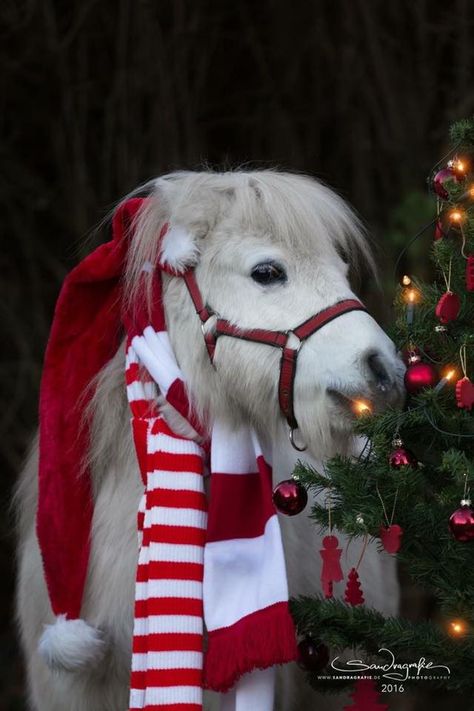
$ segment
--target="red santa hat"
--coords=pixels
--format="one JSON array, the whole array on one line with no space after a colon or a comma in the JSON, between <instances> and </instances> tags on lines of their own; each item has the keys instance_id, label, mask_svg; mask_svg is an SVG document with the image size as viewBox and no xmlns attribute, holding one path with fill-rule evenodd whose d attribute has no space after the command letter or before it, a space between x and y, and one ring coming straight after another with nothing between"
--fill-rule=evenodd
<instances>
[{"instance_id":1,"label":"red santa hat","mask_svg":"<svg viewBox=\"0 0 474 711\"><path fill-rule=\"evenodd\" d=\"M91 473L84 463L84 455L89 449L90 425L85 414L94 391L92 384L96 375L115 353L124 335L122 325L122 280L133 226L148 199L139 197L127 200L118 207L112 220L112 240L100 246L73 269L64 281L57 303L45 356L39 404L40 428L39 487L37 517L37 531L51 607L56 619L55 623L46 627L39 644L39 652L51 667L73 670L95 663L105 651L105 644L99 631L80 618L90 554L93 507ZM197 248L190 234L183 228L165 228L162 235L161 259L165 268L179 272L197 261Z\"/></svg>"}]
</instances>

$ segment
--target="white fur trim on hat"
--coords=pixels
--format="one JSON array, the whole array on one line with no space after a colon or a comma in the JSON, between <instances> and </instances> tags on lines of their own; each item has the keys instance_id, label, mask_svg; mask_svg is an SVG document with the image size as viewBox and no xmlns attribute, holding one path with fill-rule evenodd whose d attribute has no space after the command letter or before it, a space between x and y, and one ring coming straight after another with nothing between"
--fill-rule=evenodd
<instances>
[{"instance_id":1,"label":"white fur trim on hat","mask_svg":"<svg viewBox=\"0 0 474 711\"><path fill-rule=\"evenodd\" d=\"M83 671L98 663L103 659L106 649L106 644L100 631L88 624L83 619L74 619L68 620L65 615L59 615L53 624L45 625L38 644L38 653L52 670L73 672L78 671Z\"/></svg>"},{"instance_id":2,"label":"white fur trim on hat","mask_svg":"<svg viewBox=\"0 0 474 711\"><path fill-rule=\"evenodd\" d=\"M178 225L170 226L164 235L161 243L160 262L166 266L170 267L179 273L184 271L190 267L195 266L199 259L199 250L197 246L195 237L189 231Z\"/></svg>"}]
</instances>

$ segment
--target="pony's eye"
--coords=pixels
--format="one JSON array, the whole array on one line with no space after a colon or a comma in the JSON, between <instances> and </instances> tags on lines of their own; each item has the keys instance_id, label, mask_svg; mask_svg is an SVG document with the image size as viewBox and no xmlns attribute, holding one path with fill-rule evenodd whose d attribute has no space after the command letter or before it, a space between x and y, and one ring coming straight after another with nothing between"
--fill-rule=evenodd
<instances>
[{"instance_id":1,"label":"pony's eye","mask_svg":"<svg viewBox=\"0 0 474 711\"><path fill-rule=\"evenodd\" d=\"M268 285L276 283L281 283L287 280L286 274L284 268L277 264L272 262L267 262L256 265L252 270L251 275L253 280L262 285Z\"/></svg>"}]
</instances>

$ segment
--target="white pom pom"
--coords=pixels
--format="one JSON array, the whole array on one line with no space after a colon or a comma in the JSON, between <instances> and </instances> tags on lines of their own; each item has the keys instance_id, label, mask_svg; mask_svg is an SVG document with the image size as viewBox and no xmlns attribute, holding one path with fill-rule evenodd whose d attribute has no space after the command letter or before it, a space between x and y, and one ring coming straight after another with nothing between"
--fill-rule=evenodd
<instances>
[{"instance_id":1,"label":"white pom pom","mask_svg":"<svg viewBox=\"0 0 474 711\"><path fill-rule=\"evenodd\" d=\"M199 251L195 237L188 231L179 225L170 226L163 238L161 249L160 260L163 264L172 268L179 273L183 272L188 268L196 265L199 259Z\"/></svg>"},{"instance_id":2,"label":"white pom pom","mask_svg":"<svg viewBox=\"0 0 474 711\"><path fill-rule=\"evenodd\" d=\"M39 653L48 666L53 670L73 672L78 671L84 671L91 667L96 665L103 659L106 649L106 644L99 630L91 626L81 619L74 619L68 620L65 615L59 615L53 624L44 625L44 631L39 640L38 649Z\"/></svg>"}]
</instances>

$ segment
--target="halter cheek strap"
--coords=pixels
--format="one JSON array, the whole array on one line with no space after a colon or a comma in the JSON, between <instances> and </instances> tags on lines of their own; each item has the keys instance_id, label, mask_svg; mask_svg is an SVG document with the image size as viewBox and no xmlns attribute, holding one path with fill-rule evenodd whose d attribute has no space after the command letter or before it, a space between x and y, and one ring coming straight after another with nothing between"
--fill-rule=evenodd
<instances>
[{"instance_id":1,"label":"halter cheek strap","mask_svg":"<svg viewBox=\"0 0 474 711\"><path fill-rule=\"evenodd\" d=\"M358 299L347 299L340 301L313 315L293 329L286 331L280 331L257 328L253 329L245 329L217 316L214 328L206 328L207 321L216 315L204 302L196 280L194 269L190 269L182 275L200 321L207 350L211 363L213 362L217 340L220 336L225 336L253 342L260 343L281 349L280 372L279 377L278 394L280 410L285 417L290 428L290 440L295 449L302 450L294 441L294 431L299 427L294 412L294 384L296 373L298 355L304 342L312 335L329 323L344 314L354 311L366 311L365 307Z\"/></svg>"}]
</instances>

